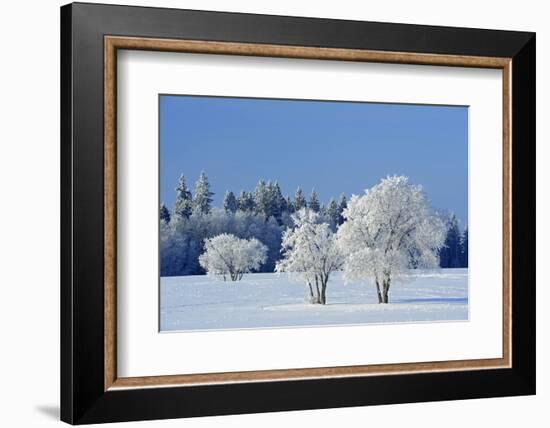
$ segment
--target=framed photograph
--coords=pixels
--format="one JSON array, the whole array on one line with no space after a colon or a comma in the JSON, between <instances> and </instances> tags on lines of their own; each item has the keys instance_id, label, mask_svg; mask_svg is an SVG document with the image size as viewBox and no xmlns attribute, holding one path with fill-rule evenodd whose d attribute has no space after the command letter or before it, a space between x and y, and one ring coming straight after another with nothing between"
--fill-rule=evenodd
<instances>
[{"instance_id":1,"label":"framed photograph","mask_svg":"<svg viewBox=\"0 0 550 428\"><path fill-rule=\"evenodd\" d=\"M61 8L61 153L62 159L61 420L75 424L535 394L535 37L533 33L75 3Z\"/></svg>"}]
</instances>

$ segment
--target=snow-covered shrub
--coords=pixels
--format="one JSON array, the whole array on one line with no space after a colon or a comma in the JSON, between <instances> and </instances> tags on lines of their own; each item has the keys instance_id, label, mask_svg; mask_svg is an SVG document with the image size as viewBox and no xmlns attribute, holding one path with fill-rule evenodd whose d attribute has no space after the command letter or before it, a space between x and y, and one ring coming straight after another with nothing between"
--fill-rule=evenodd
<instances>
[{"instance_id":1,"label":"snow-covered shrub","mask_svg":"<svg viewBox=\"0 0 550 428\"><path fill-rule=\"evenodd\" d=\"M241 280L244 273L256 270L266 261L268 248L255 238L247 239L240 239L233 235L224 233L205 240L204 248L205 252L199 256L199 264L205 269L208 275L217 276L221 276L225 281L228 276L233 281Z\"/></svg>"},{"instance_id":2,"label":"snow-covered shrub","mask_svg":"<svg viewBox=\"0 0 550 428\"><path fill-rule=\"evenodd\" d=\"M392 281L398 278L411 267L436 267L438 263L438 252L444 241L446 228L438 216L432 214L427 200L420 186L409 184L406 176L393 176L382 179L380 183L366 191L365 195L352 197L343 213L345 221L338 229L338 243L346 258L344 269L346 279L372 279L376 285L379 303L388 303L388 294Z\"/></svg>"},{"instance_id":3,"label":"snow-covered shrub","mask_svg":"<svg viewBox=\"0 0 550 428\"><path fill-rule=\"evenodd\" d=\"M326 304L326 289L331 272L341 268L344 260L336 242L335 236L328 223L319 223L320 215L309 209L303 208L292 216L295 226L286 230L283 234L282 245L283 258L276 265L276 271L281 272L289 272L298 275L303 278L308 285L310 294L310 302L315 303Z\"/></svg>"}]
</instances>

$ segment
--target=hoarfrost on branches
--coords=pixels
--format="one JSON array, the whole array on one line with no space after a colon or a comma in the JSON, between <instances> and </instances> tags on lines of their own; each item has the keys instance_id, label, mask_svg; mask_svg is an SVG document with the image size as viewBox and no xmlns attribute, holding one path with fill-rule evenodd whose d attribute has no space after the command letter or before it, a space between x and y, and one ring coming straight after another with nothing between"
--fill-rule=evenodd
<instances>
[{"instance_id":1,"label":"hoarfrost on branches","mask_svg":"<svg viewBox=\"0 0 550 428\"><path fill-rule=\"evenodd\" d=\"M321 223L319 214L309 209L303 208L291 217L296 227L287 229L283 234L282 245L283 258L276 264L276 272L288 272L300 276L308 284L311 303L326 304L326 290L329 278L332 272L341 268L344 259L336 243L336 237L327 223Z\"/></svg>"},{"instance_id":2,"label":"hoarfrost on branches","mask_svg":"<svg viewBox=\"0 0 550 428\"><path fill-rule=\"evenodd\" d=\"M255 238L248 239L240 239L233 235L224 233L205 240L204 246L205 252L199 256L199 264L205 269L208 275L217 276L221 276L225 282L228 276L233 281L241 280L244 274L259 269L267 258L267 247Z\"/></svg>"},{"instance_id":3,"label":"hoarfrost on branches","mask_svg":"<svg viewBox=\"0 0 550 428\"><path fill-rule=\"evenodd\" d=\"M180 218L189 218L193 210L193 202L191 193L187 187L184 175L182 173L179 178L177 187L176 188L176 200L174 206L174 216Z\"/></svg>"},{"instance_id":4,"label":"hoarfrost on branches","mask_svg":"<svg viewBox=\"0 0 550 428\"><path fill-rule=\"evenodd\" d=\"M210 184L208 179L204 171L199 174L200 176L195 184L194 205L194 210L199 213L206 214L210 212L212 200L214 193L210 191Z\"/></svg>"},{"instance_id":5,"label":"hoarfrost on branches","mask_svg":"<svg viewBox=\"0 0 550 428\"><path fill-rule=\"evenodd\" d=\"M391 283L400 277L411 267L435 267L438 263L438 252L444 242L446 229L442 221L432 213L421 186L409 184L407 176L390 176L382 180L362 196L353 195L343 213L344 223L338 228L338 243L346 258L344 265L344 273L347 280L362 279L370 279L376 284L378 303L388 303Z\"/></svg>"},{"instance_id":6,"label":"hoarfrost on branches","mask_svg":"<svg viewBox=\"0 0 550 428\"><path fill-rule=\"evenodd\" d=\"M238 197L228 188L223 201L223 207L213 207L210 202L212 194L206 175L201 173L193 196L189 190L184 177L180 175L176 191L176 199L172 210L163 205L160 209L160 246L161 276L196 275L205 273L197 258L204 252L204 240L225 233L244 239L255 238L268 247L267 260L260 268L259 272L273 272L277 261L282 258L281 243L283 231L296 227L292 215L304 208L311 210L300 187L293 196L283 196L280 186L276 180L261 180L252 192L244 190L240 191ZM445 215L441 213L437 215L447 227L446 238L437 255L441 267L465 267L468 263L468 238L466 228L463 233L452 226L452 212ZM334 233L346 222L343 212L349 203L343 193L336 203L331 197L325 205L321 204L317 196L313 197L313 211L319 203L319 211L316 223L327 223ZM416 248L409 253L398 253L394 255L394 265L407 265L411 268L420 267L427 263ZM350 268L355 263L361 265L360 257L367 257L363 253L345 250ZM374 252L368 255L372 260L382 257L386 264L392 259L390 251L384 251L383 256ZM398 259L404 255L406 256L403 262ZM455 256L449 257L454 250ZM359 270L360 266L352 270ZM373 250L378 247L369 247Z\"/></svg>"}]
</instances>

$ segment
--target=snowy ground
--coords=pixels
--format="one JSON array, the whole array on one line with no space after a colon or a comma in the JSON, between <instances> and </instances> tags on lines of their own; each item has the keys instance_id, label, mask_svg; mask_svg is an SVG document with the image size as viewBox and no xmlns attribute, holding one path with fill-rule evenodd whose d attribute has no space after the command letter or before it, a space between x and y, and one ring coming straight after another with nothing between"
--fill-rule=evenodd
<instances>
[{"instance_id":1,"label":"snowy ground","mask_svg":"<svg viewBox=\"0 0 550 428\"><path fill-rule=\"evenodd\" d=\"M374 285L369 283L344 283L341 273L333 273L327 288L327 304L323 306L305 303L306 285L285 274L266 273L245 275L240 282L225 282L206 276L162 277L160 285L161 313L161 331L258 328L378 323L468 320L468 298L467 269L444 269L435 271L411 271L409 281L393 284L390 293L390 304L378 305Z\"/></svg>"}]
</instances>

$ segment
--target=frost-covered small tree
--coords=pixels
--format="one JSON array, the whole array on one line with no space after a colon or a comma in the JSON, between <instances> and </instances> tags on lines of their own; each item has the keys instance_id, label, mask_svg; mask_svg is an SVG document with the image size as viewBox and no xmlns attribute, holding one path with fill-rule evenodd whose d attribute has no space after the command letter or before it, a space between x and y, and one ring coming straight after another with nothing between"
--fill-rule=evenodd
<instances>
[{"instance_id":1,"label":"frost-covered small tree","mask_svg":"<svg viewBox=\"0 0 550 428\"><path fill-rule=\"evenodd\" d=\"M241 280L244 274L259 269L266 260L268 248L255 238L248 239L242 239L230 234L223 233L212 238L206 239L204 244L205 252L199 256L199 264L205 269L208 275L219 276L223 277L224 282L228 277L233 281Z\"/></svg>"},{"instance_id":2,"label":"frost-covered small tree","mask_svg":"<svg viewBox=\"0 0 550 428\"><path fill-rule=\"evenodd\" d=\"M303 209L292 216L295 226L286 230L283 235L282 246L283 257L276 265L276 272L288 272L300 276L308 284L311 303L326 304L326 291L329 279L331 273L341 268L344 261L343 257L338 247L335 236L327 223L319 223L319 215L310 209Z\"/></svg>"},{"instance_id":3,"label":"frost-covered small tree","mask_svg":"<svg viewBox=\"0 0 550 428\"><path fill-rule=\"evenodd\" d=\"M189 218L193 210L193 202L191 193L188 189L186 183L185 178L182 173L179 178L177 187L176 188L176 198L174 206L174 215L178 218Z\"/></svg>"},{"instance_id":4,"label":"frost-covered small tree","mask_svg":"<svg viewBox=\"0 0 550 428\"><path fill-rule=\"evenodd\" d=\"M210 185L207 177L205 173L201 172L199 177L195 185L194 206L194 210L199 213L206 214L210 212L212 200L212 196L215 194L210 191Z\"/></svg>"},{"instance_id":5,"label":"frost-covered small tree","mask_svg":"<svg viewBox=\"0 0 550 428\"><path fill-rule=\"evenodd\" d=\"M310 198L308 206L311 210L315 212L319 212L320 210L320 205L317 194L315 190L313 190L310 196Z\"/></svg>"},{"instance_id":6,"label":"frost-covered small tree","mask_svg":"<svg viewBox=\"0 0 550 428\"><path fill-rule=\"evenodd\" d=\"M307 203L302 190L300 187L298 187L295 194L294 203L294 210L297 212L301 210L302 208L306 208L307 207Z\"/></svg>"},{"instance_id":7,"label":"frost-covered small tree","mask_svg":"<svg viewBox=\"0 0 550 428\"><path fill-rule=\"evenodd\" d=\"M225 195L224 196L223 206L225 211L229 213L235 213L237 209L237 201L233 192L231 191L226 191Z\"/></svg>"},{"instance_id":8,"label":"frost-covered small tree","mask_svg":"<svg viewBox=\"0 0 550 428\"><path fill-rule=\"evenodd\" d=\"M164 203L161 203L159 215L160 219L160 221L165 223L166 224L170 223L170 213L168 209Z\"/></svg>"},{"instance_id":9,"label":"frost-covered small tree","mask_svg":"<svg viewBox=\"0 0 550 428\"><path fill-rule=\"evenodd\" d=\"M346 258L344 269L346 279L369 279L375 282L379 303L388 303L391 284L413 266L432 267L438 265L438 252L445 238L445 226L438 216L432 214L421 186L409 184L407 176L392 176L386 178L369 190L362 196L353 196L343 214L346 221L338 228L338 243Z\"/></svg>"}]
</instances>

